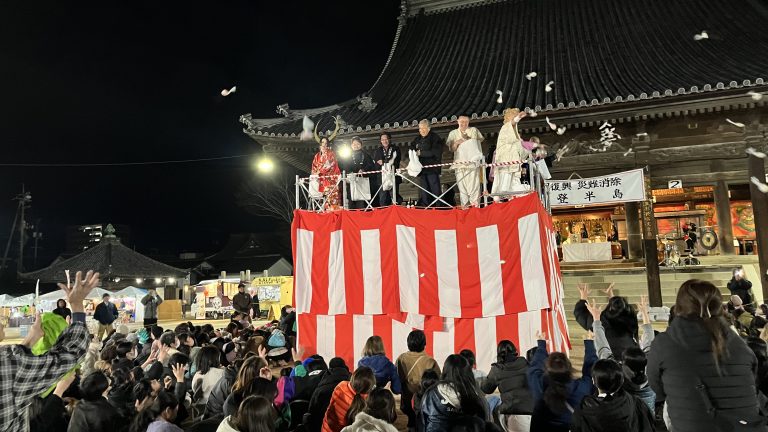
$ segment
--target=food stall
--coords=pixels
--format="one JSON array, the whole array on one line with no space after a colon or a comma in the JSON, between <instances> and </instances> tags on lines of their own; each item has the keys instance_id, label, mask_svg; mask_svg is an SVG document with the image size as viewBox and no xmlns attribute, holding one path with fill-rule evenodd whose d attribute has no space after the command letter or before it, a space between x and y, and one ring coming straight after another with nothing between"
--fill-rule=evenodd
<instances>
[{"instance_id":1,"label":"food stall","mask_svg":"<svg viewBox=\"0 0 768 432\"><path fill-rule=\"evenodd\" d=\"M260 307L262 311L267 311L267 320L279 319L282 306L293 305L293 291L294 285L292 276L276 276L274 277L258 277L253 280L251 286L258 295Z\"/></svg>"}]
</instances>

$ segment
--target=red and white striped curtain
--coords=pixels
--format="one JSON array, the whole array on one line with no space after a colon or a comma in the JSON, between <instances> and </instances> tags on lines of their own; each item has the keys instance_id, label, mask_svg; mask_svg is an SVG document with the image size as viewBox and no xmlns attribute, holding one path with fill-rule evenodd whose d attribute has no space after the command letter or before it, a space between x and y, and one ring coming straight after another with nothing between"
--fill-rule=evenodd
<instances>
[{"instance_id":1,"label":"red and white striped curtain","mask_svg":"<svg viewBox=\"0 0 768 432\"><path fill-rule=\"evenodd\" d=\"M307 355L317 352L327 359L336 356L343 358L354 368L366 339L375 334L383 337L391 359L406 351L405 338L412 328L422 328L428 335L428 351L441 363L447 355L468 347L476 352L479 368L487 371L495 358L495 345L504 338L515 342L521 352L535 345L535 335L539 330L547 333L551 349L566 350L570 347L562 301L562 286L551 219L534 193L505 203L469 210L422 210L394 206L369 212L338 211L324 214L296 210L292 227L295 277L294 297L298 315L299 344Z\"/></svg>"}]
</instances>

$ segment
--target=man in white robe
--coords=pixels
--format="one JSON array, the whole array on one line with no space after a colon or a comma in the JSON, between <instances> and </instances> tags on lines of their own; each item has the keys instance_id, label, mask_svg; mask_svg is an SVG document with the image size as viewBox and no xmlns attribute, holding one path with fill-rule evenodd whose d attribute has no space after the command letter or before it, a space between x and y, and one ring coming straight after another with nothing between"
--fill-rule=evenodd
<instances>
[{"instance_id":1,"label":"man in white robe","mask_svg":"<svg viewBox=\"0 0 768 432\"><path fill-rule=\"evenodd\" d=\"M494 166L494 181L492 187L492 192L494 195L494 201L498 202L501 198L499 195L509 192L518 192L528 190L521 183L520 179L522 162L528 158L530 153L522 146L522 141L519 133L517 127L518 122L526 115L516 108L509 108L504 111L504 123L498 135L497 144L494 159L494 163L513 163L510 165Z\"/></svg>"},{"instance_id":2,"label":"man in white robe","mask_svg":"<svg viewBox=\"0 0 768 432\"><path fill-rule=\"evenodd\" d=\"M479 205L481 184L480 179L481 169L478 164L482 162L484 158L482 151L481 144L485 137L474 127L469 127L469 117L463 115L458 118L458 128L451 131L448 136L446 143L450 150L454 152L454 162L470 162L474 164L454 164L454 168L460 196L460 202L463 207Z\"/></svg>"}]
</instances>

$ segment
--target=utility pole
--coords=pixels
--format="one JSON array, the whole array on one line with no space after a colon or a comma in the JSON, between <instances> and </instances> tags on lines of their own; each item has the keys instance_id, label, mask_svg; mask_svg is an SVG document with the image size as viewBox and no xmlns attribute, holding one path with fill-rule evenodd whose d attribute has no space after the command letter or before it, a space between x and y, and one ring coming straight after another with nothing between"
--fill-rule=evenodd
<instances>
[{"instance_id":1,"label":"utility pole","mask_svg":"<svg viewBox=\"0 0 768 432\"><path fill-rule=\"evenodd\" d=\"M8 257L13 238L17 225L19 226L20 242L19 258L17 264L17 270L21 273L23 262L23 250L26 225L24 218L26 209L32 198L31 193L26 190L24 185L22 185L22 193L16 196L14 200L18 201L18 207L5 249L3 257L2 268L5 269L8 265Z\"/></svg>"}]
</instances>

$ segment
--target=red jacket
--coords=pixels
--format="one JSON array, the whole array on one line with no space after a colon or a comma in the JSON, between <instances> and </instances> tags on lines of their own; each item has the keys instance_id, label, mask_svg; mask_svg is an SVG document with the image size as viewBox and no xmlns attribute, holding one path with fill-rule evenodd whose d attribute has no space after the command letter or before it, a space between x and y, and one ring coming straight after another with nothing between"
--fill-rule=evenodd
<instances>
[{"instance_id":1,"label":"red jacket","mask_svg":"<svg viewBox=\"0 0 768 432\"><path fill-rule=\"evenodd\" d=\"M342 381L336 387L332 395L330 403L324 417L321 432L340 432L347 424L345 418L356 393L351 386L349 381ZM363 394L362 397L367 399L367 394Z\"/></svg>"}]
</instances>

